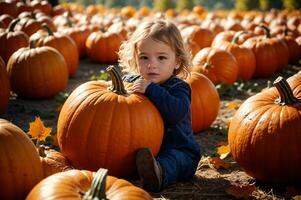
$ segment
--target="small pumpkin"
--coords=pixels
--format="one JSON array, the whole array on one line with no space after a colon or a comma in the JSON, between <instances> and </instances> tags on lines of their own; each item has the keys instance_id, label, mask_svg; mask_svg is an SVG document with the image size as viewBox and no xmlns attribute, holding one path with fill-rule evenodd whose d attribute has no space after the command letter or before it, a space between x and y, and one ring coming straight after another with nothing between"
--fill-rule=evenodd
<instances>
[{"instance_id":1,"label":"small pumpkin","mask_svg":"<svg viewBox=\"0 0 301 200\"><path fill-rule=\"evenodd\" d=\"M73 169L73 168L70 163L65 156L61 153L55 150L47 148L44 146L40 145L38 148L39 156L40 154L40 159L42 164L43 172L43 177L47 177L53 174L64 171L68 170Z\"/></svg>"},{"instance_id":2,"label":"small pumpkin","mask_svg":"<svg viewBox=\"0 0 301 200\"><path fill-rule=\"evenodd\" d=\"M142 94L128 94L125 89L122 81L117 69L111 66L107 69L111 73L112 85L104 81L93 81L87 82L81 85L72 92L65 102L59 115L58 123L57 127L58 131L57 135L59 146L63 154L69 159L73 166L79 169L97 170L100 167L109 169L110 174L118 177L132 175L135 170L135 154L138 149L144 147L149 147L155 156L159 151L163 136L163 124L161 116L155 106Z\"/></svg>"},{"instance_id":3,"label":"small pumpkin","mask_svg":"<svg viewBox=\"0 0 301 200\"><path fill-rule=\"evenodd\" d=\"M25 200L48 199L81 199L85 200L94 199L127 200L131 199L140 200L151 200L152 198L147 192L140 188L135 186L128 182L128 181L111 176L107 176L107 169L100 169L95 173L90 171L84 170L77 170L76 169L63 172L61 172L48 177L35 186L29 194Z\"/></svg>"},{"instance_id":4,"label":"small pumpkin","mask_svg":"<svg viewBox=\"0 0 301 200\"><path fill-rule=\"evenodd\" d=\"M296 76L288 83L280 76L274 83L276 87L265 90L251 97L244 102L236 112L230 123L228 135L228 140L233 158L250 176L262 181L280 184L295 183L300 183L301 177L300 171L301 165L301 150L300 146L301 136L301 89L300 91L301 80L300 76Z\"/></svg>"},{"instance_id":5,"label":"small pumpkin","mask_svg":"<svg viewBox=\"0 0 301 200\"><path fill-rule=\"evenodd\" d=\"M1 157L0 162L0 186L2 190L0 194L0 199L24 199L33 187L43 178L43 174L39 156L34 145L31 140L27 137L25 132L15 125L4 119L0 119L0 153Z\"/></svg>"}]
</instances>

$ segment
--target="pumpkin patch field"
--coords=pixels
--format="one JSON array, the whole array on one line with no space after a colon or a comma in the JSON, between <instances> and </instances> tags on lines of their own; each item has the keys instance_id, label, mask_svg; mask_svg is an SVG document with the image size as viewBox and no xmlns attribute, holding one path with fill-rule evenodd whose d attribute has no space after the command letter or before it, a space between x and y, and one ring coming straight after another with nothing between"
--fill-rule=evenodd
<instances>
[{"instance_id":1,"label":"pumpkin patch field","mask_svg":"<svg viewBox=\"0 0 301 200\"><path fill-rule=\"evenodd\" d=\"M118 198L131 199L138 196L142 199L271 199L301 199L301 12L284 10L234 12L230 11L214 12L205 11L201 6L196 6L188 12L171 9L161 12L156 12L147 7L136 9L130 6L117 10L95 5L84 7L78 4L67 3L54 7L44 3L16 4L6 1L0 3L0 173L1 199L36 199L80 196L86 198L96 195L110 199ZM148 98L141 94L127 94L131 85L122 81L117 52L122 41L126 40L143 20L151 17L171 19L176 24L182 35L185 47L191 54L191 73L187 80L192 90L191 103L192 125L194 136L200 146L202 156L192 181L176 183L157 193L149 193L143 190L136 174L134 151L147 145L155 155L159 152L164 130L164 124L158 111Z\"/></svg>"}]
</instances>

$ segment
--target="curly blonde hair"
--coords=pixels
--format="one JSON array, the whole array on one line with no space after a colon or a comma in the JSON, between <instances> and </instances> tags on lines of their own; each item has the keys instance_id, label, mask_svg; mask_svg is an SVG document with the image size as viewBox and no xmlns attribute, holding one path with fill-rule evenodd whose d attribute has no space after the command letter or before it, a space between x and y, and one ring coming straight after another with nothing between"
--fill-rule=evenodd
<instances>
[{"instance_id":1,"label":"curly blonde hair","mask_svg":"<svg viewBox=\"0 0 301 200\"><path fill-rule=\"evenodd\" d=\"M174 74L179 77L185 79L189 75L190 61L190 54L186 52L181 34L179 30L173 22L163 19L156 19L154 20L148 20L142 23L135 31L128 40L124 41L121 45L118 53L119 57L119 64L125 73L131 72L138 73L138 67L135 59L137 48L137 43L146 38L151 38L158 41L163 42L171 47L174 51L176 55L177 61L179 68L175 70Z\"/></svg>"}]
</instances>

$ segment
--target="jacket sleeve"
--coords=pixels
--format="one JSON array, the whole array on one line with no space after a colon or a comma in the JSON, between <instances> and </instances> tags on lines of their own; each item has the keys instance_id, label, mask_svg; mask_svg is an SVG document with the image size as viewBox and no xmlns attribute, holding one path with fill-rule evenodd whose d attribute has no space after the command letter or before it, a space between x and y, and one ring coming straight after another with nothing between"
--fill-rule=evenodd
<instances>
[{"instance_id":1,"label":"jacket sleeve","mask_svg":"<svg viewBox=\"0 0 301 200\"><path fill-rule=\"evenodd\" d=\"M145 95L152 101L159 111L165 122L172 125L176 124L186 117L190 112L190 101L191 91L190 86L185 82L181 82L183 83L178 84L169 90L168 91L163 87L157 84L153 83L150 84L146 89Z\"/></svg>"}]
</instances>

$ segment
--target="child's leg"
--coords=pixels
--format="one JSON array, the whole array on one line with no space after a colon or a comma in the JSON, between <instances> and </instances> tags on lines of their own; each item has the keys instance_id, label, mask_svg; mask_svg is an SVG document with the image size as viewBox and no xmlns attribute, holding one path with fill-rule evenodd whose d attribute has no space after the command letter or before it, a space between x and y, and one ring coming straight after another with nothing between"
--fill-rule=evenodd
<instances>
[{"instance_id":1,"label":"child's leg","mask_svg":"<svg viewBox=\"0 0 301 200\"><path fill-rule=\"evenodd\" d=\"M158 154L157 159L161 166L163 171L163 188L171 184L175 183L179 181L186 181L191 179L194 175L198 165L199 159L200 158L194 158L185 152L174 149L168 149L163 151L162 151Z\"/></svg>"}]
</instances>

